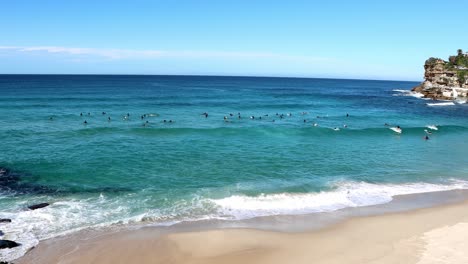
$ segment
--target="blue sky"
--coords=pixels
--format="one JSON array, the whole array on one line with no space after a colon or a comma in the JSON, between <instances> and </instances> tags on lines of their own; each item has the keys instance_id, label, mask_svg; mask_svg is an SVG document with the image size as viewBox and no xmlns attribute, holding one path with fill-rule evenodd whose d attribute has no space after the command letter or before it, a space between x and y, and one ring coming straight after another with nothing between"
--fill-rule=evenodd
<instances>
[{"instance_id":1,"label":"blue sky","mask_svg":"<svg viewBox=\"0 0 468 264\"><path fill-rule=\"evenodd\" d=\"M0 2L0 73L63 73L92 74L184 74L311 77L405 80L423 80L423 62L430 56L446 58L459 48L468 49L466 5L459 1L399 1L252 1L169 1L87 1L14 0Z\"/></svg>"}]
</instances>

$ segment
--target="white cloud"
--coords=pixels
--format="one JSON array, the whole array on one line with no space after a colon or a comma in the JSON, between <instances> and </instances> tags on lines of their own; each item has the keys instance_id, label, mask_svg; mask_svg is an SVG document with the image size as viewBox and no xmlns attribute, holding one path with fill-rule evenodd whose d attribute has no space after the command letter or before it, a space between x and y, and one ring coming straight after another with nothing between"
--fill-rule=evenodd
<instances>
[{"instance_id":1,"label":"white cloud","mask_svg":"<svg viewBox=\"0 0 468 264\"><path fill-rule=\"evenodd\" d=\"M288 60L306 62L330 61L334 59L322 57L298 56L293 56L280 54L260 52L237 52L215 51L175 51L153 50L115 49L82 48L72 47L46 46L31 46L27 47L15 46L0 46L0 51L2 50L21 53L47 53L69 55L77 57L83 57L88 56L106 59L146 59L169 58L220 58L231 59L235 58L250 59L265 59Z\"/></svg>"}]
</instances>

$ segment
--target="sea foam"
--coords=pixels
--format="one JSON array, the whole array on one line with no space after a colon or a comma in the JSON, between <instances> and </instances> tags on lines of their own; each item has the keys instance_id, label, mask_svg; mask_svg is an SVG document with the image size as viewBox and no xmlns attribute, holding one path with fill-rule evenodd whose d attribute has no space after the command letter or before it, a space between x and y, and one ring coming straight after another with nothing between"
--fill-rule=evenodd
<instances>
[{"instance_id":1,"label":"sea foam","mask_svg":"<svg viewBox=\"0 0 468 264\"><path fill-rule=\"evenodd\" d=\"M262 195L253 197L247 196L236 195L221 199L211 200L218 205L223 213L237 219L242 219L260 216L291 214L302 214L333 211L349 207L357 207L381 204L390 202L395 195L400 195L421 193L462 189L468 189L468 182L455 180L448 184L414 183L403 184L399 185L395 184L375 184L363 182L343 182L334 190L315 193L287 193Z\"/></svg>"}]
</instances>

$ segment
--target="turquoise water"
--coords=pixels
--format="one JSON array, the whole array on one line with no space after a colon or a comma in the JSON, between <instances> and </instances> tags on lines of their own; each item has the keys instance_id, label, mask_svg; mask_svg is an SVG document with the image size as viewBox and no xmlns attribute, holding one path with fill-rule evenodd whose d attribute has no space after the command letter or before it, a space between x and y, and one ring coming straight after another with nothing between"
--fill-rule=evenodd
<instances>
[{"instance_id":1,"label":"turquoise water","mask_svg":"<svg viewBox=\"0 0 468 264\"><path fill-rule=\"evenodd\" d=\"M25 245L22 249L3 251L1 257L8 259L23 254L25 248L35 245L39 240L86 228L126 223L143 223L167 225L182 221L206 219L242 219L265 215L313 213L389 202L394 195L453 189L468 188L468 142L468 105L427 106L425 101L398 90L408 90L419 83L409 82L321 79L167 76L68 76L0 75L0 136L1 140L0 165L18 175L12 183L0 182L0 218L12 218L14 223L1 227L5 238L16 239ZM28 204L50 202L51 206L35 211L23 210ZM402 126L403 134L394 133L389 127ZM425 130L432 131L429 140L424 140ZM434 124L438 126L437 131L425 127Z\"/></svg>"}]
</instances>

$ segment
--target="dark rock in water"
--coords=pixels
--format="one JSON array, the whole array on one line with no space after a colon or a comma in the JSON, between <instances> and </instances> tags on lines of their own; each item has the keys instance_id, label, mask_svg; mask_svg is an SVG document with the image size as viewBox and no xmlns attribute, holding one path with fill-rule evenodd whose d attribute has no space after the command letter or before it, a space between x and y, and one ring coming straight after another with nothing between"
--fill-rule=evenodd
<instances>
[{"instance_id":1,"label":"dark rock in water","mask_svg":"<svg viewBox=\"0 0 468 264\"><path fill-rule=\"evenodd\" d=\"M11 219L0 219L0 223L10 223L11 221Z\"/></svg>"},{"instance_id":2,"label":"dark rock in water","mask_svg":"<svg viewBox=\"0 0 468 264\"><path fill-rule=\"evenodd\" d=\"M0 240L0 249L9 248L13 248L19 246L21 245L13 241L7 240Z\"/></svg>"},{"instance_id":3,"label":"dark rock in water","mask_svg":"<svg viewBox=\"0 0 468 264\"><path fill-rule=\"evenodd\" d=\"M26 177L32 178L32 176L26 173L22 173L12 172L9 168L0 167L0 192L11 195L36 194L47 194L54 193L57 191L47 187L31 183L27 183L21 182L21 178Z\"/></svg>"},{"instance_id":4,"label":"dark rock in water","mask_svg":"<svg viewBox=\"0 0 468 264\"><path fill-rule=\"evenodd\" d=\"M37 204L29 206L28 207L29 209L34 210L42 208L51 205L48 203L39 203L41 204Z\"/></svg>"}]
</instances>

